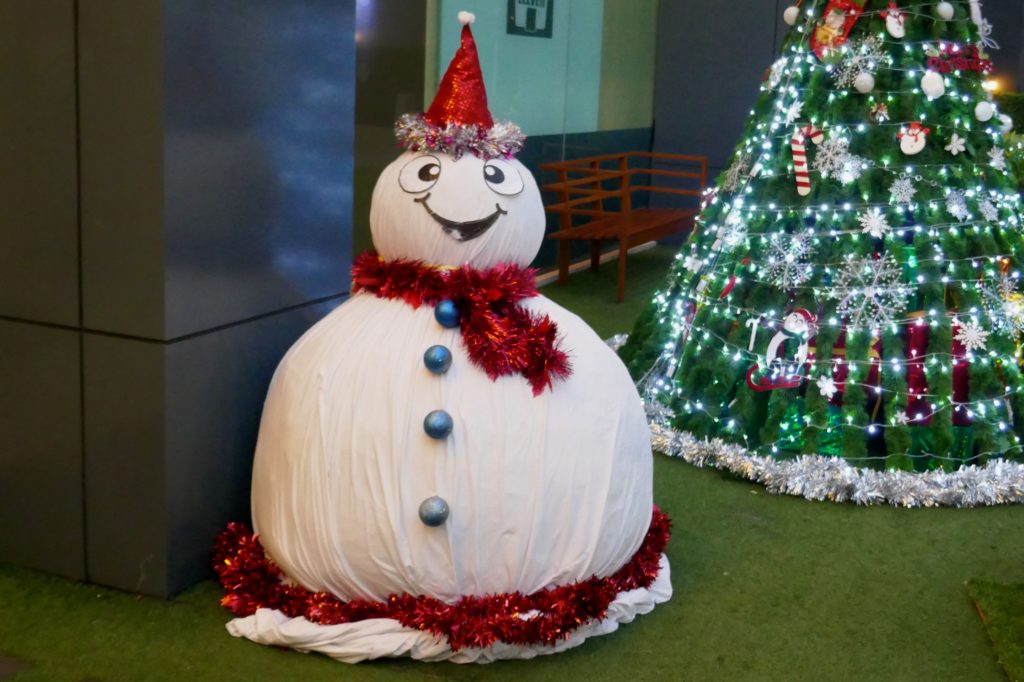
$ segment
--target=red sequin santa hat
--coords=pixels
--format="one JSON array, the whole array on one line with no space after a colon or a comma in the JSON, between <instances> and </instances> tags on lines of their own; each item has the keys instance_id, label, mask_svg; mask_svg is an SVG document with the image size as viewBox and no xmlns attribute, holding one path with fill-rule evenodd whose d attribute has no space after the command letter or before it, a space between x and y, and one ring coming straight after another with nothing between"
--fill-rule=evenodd
<instances>
[{"instance_id":1,"label":"red sequin santa hat","mask_svg":"<svg viewBox=\"0 0 1024 682\"><path fill-rule=\"evenodd\" d=\"M519 127L509 122L495 122L488 108L486 91L474 38L469 26L476 19L470 12L460 12L458 18L463 25L460 45L442 80L430 108L422 114L405 114L396 124L396 136L402 146L411 151L431 150L447 153L457 159L467 152L484 159L513 157L522 147L525 137Z\"/></svg>"}]
</instances>

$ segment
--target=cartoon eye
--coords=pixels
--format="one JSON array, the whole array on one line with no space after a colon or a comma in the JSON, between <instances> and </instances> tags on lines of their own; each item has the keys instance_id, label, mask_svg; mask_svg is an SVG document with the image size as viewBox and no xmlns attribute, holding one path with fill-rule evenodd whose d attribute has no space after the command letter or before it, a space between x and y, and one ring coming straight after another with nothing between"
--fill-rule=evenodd
<instances>
[{"instance_id":1,"label":"cartoon eye","mask_svg":"<svg viewBox=\"0 0 1024 682\"><path fill-rule=\"evenodd\" d=\"M402 168L399 175L399 184L406 193L417 194L427 191L435 185L441 173L441 165L439 159L431 155L425 155L413 159Z\"/></svg>"},{"instance_id":2,"label":"cartoon eye","mask_svg":"<svg viewBox=\"0 0 1024 682\"><path fill-rule=\"evenodd\" d=\"M519 172L513 165L501 160L491 160L484 165L484 178L490 188L497 193L506 196L516 195L524 190L524 182Z\"/></svg>"}]
</instances>

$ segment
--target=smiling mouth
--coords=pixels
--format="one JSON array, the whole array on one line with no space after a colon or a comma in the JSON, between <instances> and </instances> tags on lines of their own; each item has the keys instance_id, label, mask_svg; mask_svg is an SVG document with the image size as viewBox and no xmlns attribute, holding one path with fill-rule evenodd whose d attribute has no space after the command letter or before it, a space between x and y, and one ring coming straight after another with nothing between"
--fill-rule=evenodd
<instances>
[{"instance_id":1,"label":"smiling mouth","mask_svg":"<svg viewBox=\"0 0 1024 682\"><path fill-rule=\"evenodd\" d=\"M460 222L451 220L439 215L432 210L426 202L432 195L428 193L425 197L413 199L417 203L421 203L427 212L442 228L446 234L461 242L469 241L477 238L484 234L503 215L508 212L501 208L499 204L495 203L495 212L481 219L470 221Z\"/></svg>"}]
</instances>

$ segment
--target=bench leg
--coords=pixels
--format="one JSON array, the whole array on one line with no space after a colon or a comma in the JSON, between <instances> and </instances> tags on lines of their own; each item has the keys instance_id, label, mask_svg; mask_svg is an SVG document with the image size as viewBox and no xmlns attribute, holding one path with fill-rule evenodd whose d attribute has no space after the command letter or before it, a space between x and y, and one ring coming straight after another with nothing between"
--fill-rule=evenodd
<instances>
[{"instance_id":1,"label":"bench leg","mask_svg":"<svg viewBox=\"0 0 1024 682\"><path fill-rule=\"evenodd\" d=\"M598 239L590 240L591 255L590 258L590 269L595 272L599 270L600 262L602 241Z\"/></svg>"},{"instance_id":2,"label":"bench leg","mask_svg":"<svg viewBox=\"0 0 1024 682\"><path fill-rule=\"evenodd\" d=\"M569 270L571 262L571 241L567 239L559 239L559 245L558 264L559 270L558 281L559 285L564 285L568 283L569 275Z\"/></svg>"},{"instance_id":3,"label":"bench leg","mask_svg":"<svg viewBox=\"0 0 1024 682\"><path fill-rule=\"evenodd\" d=\"M616 300L619 304L624 300L626 271L626 263L628 251L628 245L626 240L620 240L619 244L618 265L618 272L617 295Z\"/></svg>"}]
</instances>

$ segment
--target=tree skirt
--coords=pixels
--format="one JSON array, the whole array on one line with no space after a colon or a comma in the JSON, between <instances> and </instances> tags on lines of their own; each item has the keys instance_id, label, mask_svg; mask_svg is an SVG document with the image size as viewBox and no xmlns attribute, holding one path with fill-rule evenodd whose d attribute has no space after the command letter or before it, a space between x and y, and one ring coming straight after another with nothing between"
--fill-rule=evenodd
<instances>
[{"instance_id":1,"label":"tree skirt","mask_svg":"<svg viewBox=\"0 0 1024 682\"><path fill-rule=\"evenodd\" d=\"M697 467L713 467L764 485L769 493L794 495L817 501L852 502L863 505L887 504L904 507L934 507L938 506L969 507L1024 503L1024 465L999 459L992 460L982 467L968 466L952 472L938 470L920 473L898 470L881 471L854 467L841 458L811 455L789 460L776 460L771 457L753 455L741 446L716 439L700 440L687 433L675 431L660 424L658 418L651 418L652 448L667 455L681 458Z\"/></svg>"},{"instance_id":2,"label":"tree skirt","mask_svg":"<svg viewBox=\"0 0 1024 682\"><path fill-rule=\"evenodd\" d=\"M875 470L856 467L841 458L810 454L787 461L752 454L742 446L717 439L703 440L665 425L664 416L649 410L648 419L651 430L653 449L673 457L678 457L698 467L713 467L765 486L769 493L799 496L815 501L854 502L861 505L887 504L903 507L969 507L1024 503L1024 464L994 458L983 466L967 466L952 472L938 470L919 473L899 470ZM614 351L622 347L629 335L620 334L605 340Z\"/></svg>"}]
</instances>

